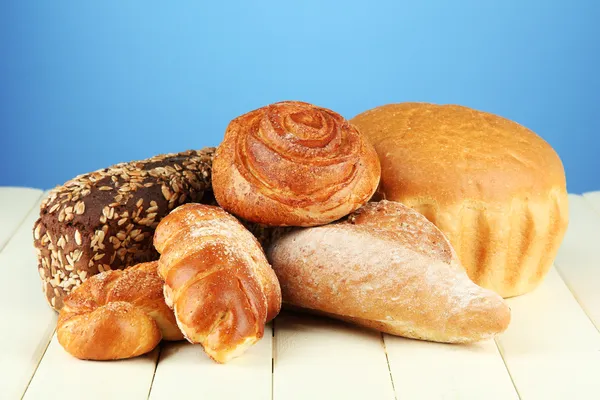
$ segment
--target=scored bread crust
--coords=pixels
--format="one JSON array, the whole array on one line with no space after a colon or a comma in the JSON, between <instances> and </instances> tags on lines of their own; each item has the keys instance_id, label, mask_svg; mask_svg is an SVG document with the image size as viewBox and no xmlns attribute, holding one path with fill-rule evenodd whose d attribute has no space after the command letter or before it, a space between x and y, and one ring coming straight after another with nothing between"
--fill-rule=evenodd
<instances>
[{"instance_id":1,"label":"scored bread crust","mask_svg":"<svg viewBox=\"0 0 600 400\"><path fill-rule=\"evenodd\" d=\"M463 343L486 339L505 330L510 322L510 309L500 296L471 282L458 260L449 242L439 230L419 213L396 202L383 201L375 203L369 203L343 221L324 226L292 230L275 239L268 248L267 254L280 282L284 303L399 336L440 342Z\"/></svg>"},{"instance_id":2,"label":"scored bread crust","mask_svg":"<svg viewBox=\"0 0 600 400\"><path fill-rule=\"evenodd\" d=\"M202 345L206 353L215 361L223 363L241 354L263 336L265 325L277 315L281 307L281 293L278 281L266 258L258 241L239 221L219 207L197 204L187 204L176 209L160 222L155 233L154 244L161 255L159 261L159 272L166 282L164 292L167 302L174 310L178 325L188 341Z\"/></svg>"},{"instance_id":3,"label":"scored bread crust","mask_svg":"<svg viewBox=\"0 0 600 400\"><path fill-rule=\"evenodd\" d=\"M564 169L560 158L550 145L532 131L513 121L491 114L456 105L439 105L424 103L401 103L381 106L357 115L351 121L373 144L380 158L382 169L380 185L374 198L398 201L420 212L439 227L449 239L472 280L482 286L493 290L505 297L511 297L531 291L542 281L551 266L568 224L568 202Z\"/></svg>"},{"instance_id":4,"label":"scored bread crust","mask_svg":"<svg viewBox=\"0 0 600 400\"><path fill-rule=\"evenodd\" d=\"M58 318L57 331L58 341L65 350L77 358L95 360L111 360L135 357L150 351L163 339L172 341L184 339L177 326L173 313L165 303L162 292L163 282L157 272L157 262L147 262L122 270L108 271L95 275L87 280L66 297Z\"/></svg>"},{"instance_id":5,"label":"scored bread crust","mask_svg":"<svg viewBox=\"0 0 600 400\"><path fill-rule=\"evenodd\" d=\"M227 128L224 139L215 153L213 168L213 190L218 203L226 210L248 221L273 226L314 226L334 221L353 211L370 199L378 185L380 172L379 160L373 148L352 125L340 115L328 109L297 101L285 101L257 109L234 119Z\"/></svg>"}]
</instances>

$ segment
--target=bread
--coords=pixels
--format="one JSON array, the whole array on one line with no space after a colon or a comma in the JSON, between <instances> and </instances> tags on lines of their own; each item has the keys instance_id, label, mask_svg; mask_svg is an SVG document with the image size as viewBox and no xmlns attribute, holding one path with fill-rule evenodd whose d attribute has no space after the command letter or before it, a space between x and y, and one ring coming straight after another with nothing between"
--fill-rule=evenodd
<instances>
[{"instance_id":1,"label":"bread","mask_svg":"<svg viewBox=\"0 0 600 400\"><path fill-rule=\"evenodd\" d=\"M213 148L207 148L202 150L156 156L145 160L118 164L108 168L78 176L51 191L41 206L40 217L34 225L33 234L39 263L38 268L47 300L54 309L59 310L63 304L62 298L89 277L99 272L114 269L122 269L137 263L159 259L152 245L152 238L156 224L171 210L182 203L202 200L206 190L210 190L210 176Z\"/></svg>"},{"instance_id":2,"label":"bread","mask_svg":"<svg viewBox=\"0 0 600 400\"><path fill-rule=\"evenodd\" d=\"M177 326L173 313L165 303L162 290L163 282L157 274L157 261L140 264L124 270L102 272L88 279L66 297L59 315L57 330L58 341L65 350L77 358L93 360L114 360L134 357L151 351L161 340L181 340L183 337Z\"/></svg>"},{"instance_id":3,"label":"bread","mask_svg":"<svg viewBox=\"0 0 600 400\"><path fill-rule=\"evenodd\" d=\"M260 108L234 119L227 128L224 139L215 153L213 169L213 190L219 205L235 215L251 222L273 226L311 226L325 224L343 217L367 202L374 192L379 182L380 168L378 158L372 146L340 115L330 110L302 102L286 101Z\"/></svg>"},{"instance_id":4,"label":"bread","mask_svg":"<svg viewBox=\"0 0 600 400\"><path fill-rule=\"evenodd\" d=\"M495 291L504 297L516 296L533 290L542 280L551 266L568 225L568 210L565 174L560 158L550 145L529 129L502 117L460 106L419 103L388 104L362 113L351 120L376 148L382 167L381 182L374 200L382 198L401 202L419 211L440 228L450 240L469 276L475 283Z\"/></svg>"},{"instance_id":5,"label":"bread","mask_svg":"<svg viewBox=\"0 0 600 400\"><path fill-rule=\"evenodd\" d=\"M270 267L258 242L234 217L217 207L198 204L187 204L177 208L161 221L156 230L154 242L156 248L161 254L159 261L159 272L165 281L165 299L174 310L178 325L189 342L201 344L208 355L217 362L224 363L240 355L263 336L265 325L277 315L281 307L281 291L275 275Z\"/></svg>"},{"instance_id":6,"label":"bread","mask_svg":"<svg viewBox=\"0 0 600 400\"><path fill-rule=\"evenodd\" d=\"M505 330L510 322L510 309L501 297L492 291L481 288L470 281L446 237L419 213L396 202L383 201L369 203L342 221L324 226L293 230L282 235L269 246L267 254L279 280L285 305L329 316L395 335L438 342L463 343L487 339Z\"/></svg>"}]
</instances>

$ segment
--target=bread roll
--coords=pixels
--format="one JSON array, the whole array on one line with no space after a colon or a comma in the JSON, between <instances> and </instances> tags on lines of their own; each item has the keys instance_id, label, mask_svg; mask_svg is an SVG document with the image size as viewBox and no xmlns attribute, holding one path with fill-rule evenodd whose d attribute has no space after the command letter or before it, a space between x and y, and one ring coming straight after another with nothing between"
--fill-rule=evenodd
<instances>
[{"instance_id":1,"label":"bread roll","mask_svg":"<svg viewBox=\"0 0 600 400\"><path fill-rule=\"evenodd\" d=\"M460 343L471 342L489 338L506 329L510 320L510 309L500 296L471 282L459 262L448 240L438 229L420 214L396 202L383 201L367 204L344 221L324 226L293 230L275 239L266 251L279 280L285 304L337 318L395 335L438 342Z\"/></svg>"},{"instance_id":2,"label":"bread roll","mask_svg":"<svg viewBox=\"0 0 600 400\"><path fill-rule=\"evenodd\" d=\"M323 224L336 220L355 210L369 200L378 185L380 170L378 158L371 145L340 115L330 110L301 102L286 101L274 104L253 111L232 120L226 131L224 140L215 153L213 169L213 190L218 203L226 210L248 221L273 226L311 226Z\"/></svg>"},{"instance_id":3,"label":"bread roll","mask_svg":"<svg viewBox=\"0 0 600 400\"><path fill-rule=\"evenodd\" d=\"M202 201L205 191L210 190L210 176L213 148L207 148L202 150L160 155L145 160L122 163L100 170L78 176L51 191L40 207L40 217L33 227L34 243L38 257L38 269L47 301L55 310L61 310L63 297L92 275L111 269L122 269L140 262L158 260L158 254L152 246L152 237L158 222L174 208L182 203Z\"/></svg>"},{"instance_id":4,"label":"bread roll","mask_svg":"<svg viewBox=\"0 0 600 400\"><path fill-rule=\"evenodd\" d=\"M201 344L208 355L217 362L224 363L240 355L263 336L265 324L277 315L281 306L281 291L276 277L268 263L258 241L233 217L219 207L197 204L187 204L176 209L160 222L156 230L154 242L156 248L161 254L159 262L159 272L165 281L164 293L168 304L174 309L177 322L188 341Z\"/></svg>"},{"instance_id":5,"label":"bread roll","mask_svg":"<svg viewBox=\"0 0 600 400\"><path fill-rule=\"evenodd\" d=\"M516 123L492 114L454 105L437 105L422 103L388 104L365 112L350 120L376 147L382 166L381 183L376 197L401 202L419 211L440 228L450 240L469 276L475 283L495 291L505 297L516 296L533 290L542 280L551 266L568 225L568 209L565 174L560 158L550 145L530 130Z\"/></svg>"},{"instance_id":6,"label":"bread roll","mask_svg":"<svg viewBox=\"0 0 600 400\"><path fill-rule=\"evenodd\" d=\"M177 326L173 313L165 303L162 291L163 283L157 273L157 262L148 262L120 271L109 271L98 274L88 279L65 298L63 307L60 312L57 327L58 341L65 350L77 358L93 360L111 360L135 357L150 351L162 340L181 340L183 337Z\"/></svg>"}]
</instances>

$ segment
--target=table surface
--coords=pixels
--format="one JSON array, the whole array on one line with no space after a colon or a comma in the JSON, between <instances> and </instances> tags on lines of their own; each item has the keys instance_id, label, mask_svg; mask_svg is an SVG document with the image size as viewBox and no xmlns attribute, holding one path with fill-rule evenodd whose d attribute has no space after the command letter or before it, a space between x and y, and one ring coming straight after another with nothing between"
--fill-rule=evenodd
<instances>
[{"instance_id":1,"label":"table surface","mask_svg":"<svg viewBox=\"0 0 600 400\"><path fill-rule=\"evenodd\" d=\"M179 397L205 399L367 399L371 400L416 399L600 399L600 214L600 192L570 195L570 225L553 267L541 286L532 293L508 300L512 311L512 321L507 331L495 339L471 345L449 345L410 340L361 329L323 318L283 313L267 327L264 338L243 356L225 365L215 364L204 355L201 348L184 342L164 344L145 356L116 362L79 361L68 354L58 344L55 334L56 314L46 304L40 286L32 240L32 230L44 192L34 189L1 187L0 195L0 313L4 327L0 331L0 399L169 399Z\"/></svg>"}]
</instances>

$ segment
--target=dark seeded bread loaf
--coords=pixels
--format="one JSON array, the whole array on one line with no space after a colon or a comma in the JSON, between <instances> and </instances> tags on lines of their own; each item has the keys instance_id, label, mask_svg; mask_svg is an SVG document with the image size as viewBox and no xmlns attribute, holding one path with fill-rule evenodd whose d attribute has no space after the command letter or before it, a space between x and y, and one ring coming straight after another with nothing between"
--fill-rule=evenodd
<instances>
[{"instance_id":1,"label":"dark seeded bread loaf","mask_svg":"<svg viewBox=\"0 0 600 400\"><path fill-rule=\"evenodd\" d=\"M52 190L41 206L40 215L34 226L34 240L39 262L39 271L47 300L54 309L61 310L63 303L61 299L87 278L99 272L112 269L122 269L138 263L159 259L152 243L154 231L161 219L177 206L189 202L203 202L203 198L211 188L211 170L214 148L206 148L199 151L190 151L174 154L159 155L145 160L119 164L100 170L79 176Z\"/></svg>"}]
</instances>

